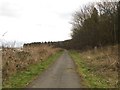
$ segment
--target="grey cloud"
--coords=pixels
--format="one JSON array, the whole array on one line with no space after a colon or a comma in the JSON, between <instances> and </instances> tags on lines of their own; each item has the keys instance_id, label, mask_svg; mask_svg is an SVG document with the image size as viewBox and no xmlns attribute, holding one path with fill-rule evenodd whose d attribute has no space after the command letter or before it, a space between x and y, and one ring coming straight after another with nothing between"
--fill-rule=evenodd
<instances>
[{"instance_id":1,"label":"grey cloud","mask_svg":"<svg viewBox=\"0 0 120 90\"><path fill-rule=\"evenodd\" d=\"M70 18L72 14L71 12L65 12L63 13L56 13L58 14L60 18L62 18L66 20L66 19L70 19Z\"/></svg>"},{"instance_id":2,"label":"grey cloud","mask_svg":"<svg viewBox=\"0 0 120 90\"><path fill-rule=\"evenodd\" d=\"M55 25L45 24L36 24L37 26L44 27L57 27Z\"/></svg>"},{"instance_id":3,"label":"grey cloud","mask_svg":"<svg viewBox=\"0 0 120 90\"><path fill-rule=\"evenodd\" d=\"M60 17L67 18L68 18L73 14L69 13L64 13L60 15L62 16Z\"/></svg>"},{"instance_id":4,"label":"grey cloud","mask_svg":"<svg viewBox=\"0 0 120 90\"><path fill-rule=\"evenodd\" d=\"M3 3L2 4L0 8L0 15L3 16L12 17L16 17L17 15L16 10L13 8L12 8L10 3L5 2Z\"/></svg>"}]
</instances>

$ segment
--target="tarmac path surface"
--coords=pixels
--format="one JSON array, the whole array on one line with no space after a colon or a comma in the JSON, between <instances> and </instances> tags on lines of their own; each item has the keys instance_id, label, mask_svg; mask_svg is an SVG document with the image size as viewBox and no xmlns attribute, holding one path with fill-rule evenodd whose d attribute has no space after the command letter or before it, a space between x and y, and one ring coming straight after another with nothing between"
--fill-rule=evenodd
<instances>
[{"instance_id":1,"label":"tarmac path surface","mask_svg":"<svg viewBox=\"0 0 120 90\"><path fill-rule=\"evenodd\" d=\"M53 64L39 76L32 82L29 84L27 88L80 88L80 78L78 74L76 72L75 66L73 61L70 56L69 56L67 51L63 51L65 52L53 63L55 64Z\"/></svg>"}]
</instances>

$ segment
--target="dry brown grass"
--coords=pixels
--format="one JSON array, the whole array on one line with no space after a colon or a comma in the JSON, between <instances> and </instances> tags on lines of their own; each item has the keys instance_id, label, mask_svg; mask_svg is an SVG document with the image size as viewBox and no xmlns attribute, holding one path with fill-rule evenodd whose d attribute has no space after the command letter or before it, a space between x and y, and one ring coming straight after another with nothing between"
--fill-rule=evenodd
<instances>
[{"instance_id":1,"label":"dry brown grass","mask_svg":"<svg viewBox=\"0 0 120 90\"><path fill-rule=\"evenodd\" d=\"M26 70L29 65L34 64L40 62L42 62L46 58L53 54L59 50L58 48L53 48L52 46L44 45L39 45L41 46L36 46L26 47L21 50L17 50L13 48L3 48L2 53L2 76L3 82L7 80L10 76L20 71L25 70Z\"/></svg>"},{"instance_id":2,"label":"dry brown grass","mask_svg":"<svg viewBox=\"0 0 120 90\"><path fill-rule=\"evenodd\" d=\"M114 87L118 86L117 85L118 79L118 71L117 67L118 59L118 45L115 46L113 46L105 47L93 50L89 50L86 52L84 52L80 54L84 61L86 65L89 69L89 71L93 73L95 75L97 75L105 79L107 81L105 82L109 84L109 86Z\"/></svg>"}]
</instances>

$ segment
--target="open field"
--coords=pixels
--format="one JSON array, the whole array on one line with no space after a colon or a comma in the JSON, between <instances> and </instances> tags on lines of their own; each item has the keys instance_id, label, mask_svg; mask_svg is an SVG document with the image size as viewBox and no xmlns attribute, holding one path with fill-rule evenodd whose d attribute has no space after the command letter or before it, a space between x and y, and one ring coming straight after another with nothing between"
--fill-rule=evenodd
<instances>
[{"instance_id":1,"label":"open field","mask_svg":"<svg viewBox=\"0 0 120 90\"><path fill-rule=\"evenodd\" d=\"M118 87L118 70L117 66L118 60L118 46L116 45L117 46L112 46L100 48L98 49L85 51L80 53L81 52L72 51L70 54L71 56L74 60L77 66L77 70L79 74L83 81L82 84L83 85L86 87L93 88L114 88Z\"/></svg>"}]
</instances>

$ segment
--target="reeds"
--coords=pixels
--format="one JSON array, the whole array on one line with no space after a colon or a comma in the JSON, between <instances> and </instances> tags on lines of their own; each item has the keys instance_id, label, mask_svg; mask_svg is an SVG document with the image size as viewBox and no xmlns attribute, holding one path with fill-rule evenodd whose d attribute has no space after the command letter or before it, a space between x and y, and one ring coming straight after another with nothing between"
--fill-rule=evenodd
<instances>
[{"instance_id":1,"label":"reeds","mask_svg":"<svg viewBox=\"0 0 120 90\"><path fill-rule=\"evenodd\" d=\"M41 62L47 58L51 55L55 53L55 52L59 50L58 48L54 48L51 46L45 45L41 45L39 46L31 46L25 47L20 50L13 48L3 48L2 51L2 76L3 76L2 78L3 82L7 80L11 75L13 75L18 72L25 70L27 70L27 67L32 64L37 64L35 63Z\"/></svg>"}]
</instances>

